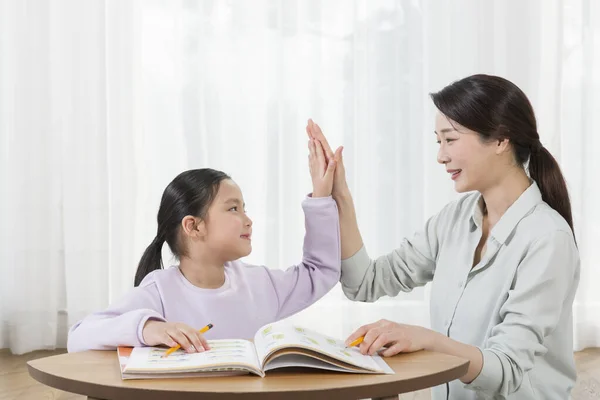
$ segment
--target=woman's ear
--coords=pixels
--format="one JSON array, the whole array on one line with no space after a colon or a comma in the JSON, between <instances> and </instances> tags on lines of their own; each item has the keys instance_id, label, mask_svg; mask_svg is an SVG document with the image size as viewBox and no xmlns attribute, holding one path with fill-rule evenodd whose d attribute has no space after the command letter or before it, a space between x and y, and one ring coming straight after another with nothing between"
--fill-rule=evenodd
<instances>
[{"instance_id":1,"label":"woman's ear","mask_svg":"<svg viewBox=\"0 0 600 400\"><path fill-rule=\"evenodd\" d=\"M499 155L507 151L511 150L510 146L511 146L510 140L507 138L501 138L503 139L498 139L497 142L496 154Z\"/></svg>"},{"instance_id":2,"label":"woman's ear","mask_svg":"<svg viewBox=\"0 0 600 400\"><path fill-rule=\"evenodd\" d=\"M181 223L184 234L189 237L194 238L200 238L206 235L205 221L201 219L193 216L188 215L182 219Z\"/></svg>"}]
</instances>

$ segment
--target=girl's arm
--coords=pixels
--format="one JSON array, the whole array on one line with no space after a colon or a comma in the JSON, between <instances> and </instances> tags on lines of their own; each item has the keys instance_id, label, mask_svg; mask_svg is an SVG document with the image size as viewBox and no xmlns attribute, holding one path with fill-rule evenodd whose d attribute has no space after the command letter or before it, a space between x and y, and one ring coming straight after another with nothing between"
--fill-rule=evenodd
<instances>
[{"instance_id":1,"label":"girl's arm","mask_svg":"<svg viewBox=\"0 0 600 400\"><path fill-rule=\"evenodd\" d=\"M303 201L302 206L304 210L306 231L303 249L303 257L300 263L285 270L276 270L266 269L269 278L273 288L275 297L278 304L277 320L285 318L298 312L314 303L332 289L340 279L340 244L338 211L335 201L330 197L313 198L309 197Z\"/></svg>"},{"instance_id":2,"label":"girl's arm","mask_svg":"<svg viewBox=\"0 0 600 400\"><path fill-rule=\"evenodd\" d=\"M306 128L309 137L321 144L327 160L336 162L332 191L332 195L336 202L339 210L342 266L341 280L343 291L350 300L373 302L384 295L395 296L400 291L409 291L432 280L436 264L437 254L440 247L438 232L442 230L440 225L444 224L442 216L448 215L446 209L428 221L423 232L419 232L410 240L406 240L394 251L376 259L371 259L365 249L358 225L354 203L346 181L345 170L341 146L333 153L320 127L310 119Z\"/></svg>"},{"instance_id":3,"label":"girl's arm","mask_svg":"<svg viewBox=\"0 0 600 400\"><path fill-rule=\"evenodd\" d=\"M134 288L119 301L109 306L106 310L94 313L74 325L69 331L67 347L69 352L75 352L89 350L111 350L121 345L126 346L140 346L145 345L142 334L145 323L150 319L154 320L165 321L163 316L162 305L155 282L151 282L145 285Z\"/></svg>"}]
</instances>

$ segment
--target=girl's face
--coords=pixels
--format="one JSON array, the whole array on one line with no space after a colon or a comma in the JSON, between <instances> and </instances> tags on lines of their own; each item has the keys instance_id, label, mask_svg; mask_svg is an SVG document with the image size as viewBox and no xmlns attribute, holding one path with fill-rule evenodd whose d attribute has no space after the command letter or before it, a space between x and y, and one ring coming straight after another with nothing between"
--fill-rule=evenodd
<instances>
[{"instance_id":1,"label":"girl's face","mask_svg":"<svg viewBox=\"0 0 600 400\"><path fill-rule=\"evenodd\" d=\"M439 111L436 116L436 124L435 135L440 146L437 156L437 161L444 165L450 177L455 183L455 190L460 193L477 190L481 192L494 183L498 169L505 170L500 164L505 157L498 157L499 148L496 140L485 144L481 139L479 134L464 127L455 122L450 120Z\"/></svg>"},{"instance_id":2,"label":"girl's face","mask_svg":"<svg viewBox=\"0 0 600 400\"><path fill-rule=\"evenodd\" d=\"M244 257L250 254L252 249L251 243L252 225L252 221L247 215L245 211L245 205L241 191L237 184L233 181L228 179L221 182L217 194L207 212L206 219L206 234L205 243L209 249L216 252L221 259L232 261Z\"/></svg>"}]
</instances>

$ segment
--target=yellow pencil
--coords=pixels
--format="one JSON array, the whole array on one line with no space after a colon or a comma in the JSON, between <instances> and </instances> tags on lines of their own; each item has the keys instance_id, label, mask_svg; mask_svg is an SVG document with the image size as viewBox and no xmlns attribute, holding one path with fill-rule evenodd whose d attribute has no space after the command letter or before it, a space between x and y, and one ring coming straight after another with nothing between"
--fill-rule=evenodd
<instances>
[{"instance_id":1,"label":"yellow pencil","mask_svg":"<svg viewBox=\"0 0 600 400\"><path fill-rule=\"evenodd\" d=\"M175 351L181 348L182 347L178 344L174 347L172 347L166 351L166 352L163 356L163 358L166 357L171 354ZM204 333L211 329L214 326L211 324L206 325L206 326L199 330L200 333Z\"/></svg>"},{"instance_id":2,"label":"yellow pencil","mask_svg":"<svg viewBox=\"0 0 600 400\"><path fill-rule=\"evenodd\" d=\"M359 344L364 340L364 336L361 336L355 340L347 346L346 347L346 348L351 347L353 347Z\"/></svg>"}]
</instances>

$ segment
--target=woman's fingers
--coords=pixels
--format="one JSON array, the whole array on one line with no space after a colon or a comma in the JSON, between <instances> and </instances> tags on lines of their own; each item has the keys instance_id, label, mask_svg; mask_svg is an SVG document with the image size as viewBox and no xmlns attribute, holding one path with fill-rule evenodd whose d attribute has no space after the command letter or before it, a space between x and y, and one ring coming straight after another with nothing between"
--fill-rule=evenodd
<instances>
[{"instance_id":1,"label":"woman's fingers","mask_svg":"<svg viewBox=\"0 0 600 400\"><path fill-rule=\"evenodd\" d=\"M342 162L342 158L343 146L341 146L336 149L336 150L333 157L338 163L341 162Z\"/></svg>"},{"instance_id":2,"label":"woman's fingers","mask_svg":"<svg viewBox=\"0 0 600 400\"><path fill-rule=\"evenodd\" d=\"M391 342L389 333L387 332L379 332L379 333L376 339L375 339L367 350L367 354L372 355Z\"/></svg>"},{"instance_id":3,"label":"woman's fingers","mask_svg":"<svg viewBox=\"0 0 600 400\"><path fill-rule=\"evenodd\" d=\"M359 349L362 354L367 354L375 341L376 341L380 334L380 329L376 327L369 329L364 336L364 339L361 344L360 343Z\"/></svg>"},{"instance_id":4,"label":"woman's fingers","mask_svg":"<svg viewBox=\"0 0 600 400\"><path fill-rule=\"evenodd\" d=\"M360 337L365 335L373 325L374 324L368 324L360 327L355 331L346 339L345 344L347 346L351 344L353 342Z\"/></svg>"},{"instance_id":5,"label":"woman's fingers","mask_svg":"<svg viewBox=\"0 0 600 400\"><path fill-rule=\"evenodd\" d=\"M405 350L406 346L406 342L404 340L400 340L393 345L388 348L381 353L384 357L388 357L393 356Z\"/></svg>"}]
</instances>

